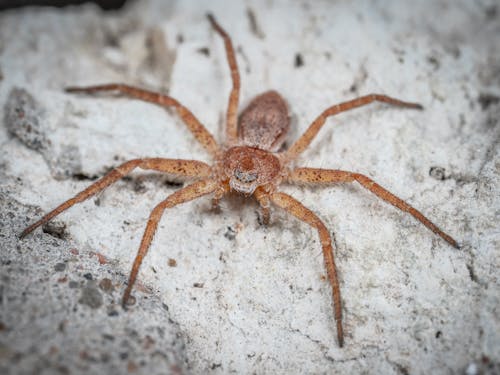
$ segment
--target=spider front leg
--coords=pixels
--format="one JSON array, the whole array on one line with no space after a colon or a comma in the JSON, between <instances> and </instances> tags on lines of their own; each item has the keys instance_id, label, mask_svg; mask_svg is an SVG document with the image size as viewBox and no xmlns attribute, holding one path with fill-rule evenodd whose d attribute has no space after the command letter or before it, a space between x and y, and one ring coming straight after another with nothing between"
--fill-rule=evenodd
<instances>
[{"instance_id":1,"label":"spider front leg","mask_svg":"<svg viewBox=\"0 0 500 375\"><path fill-rule=\"evenodd\" d=\"M440 229L419 211L378 184L368 177L364 175L347 171L323 169L305 168L297 168L290 173L288 181L291 182L321 183L350 182L356 181L364 187L380 198L401 210L410 214L416 219L455 248L459 248L458 243L450 236Z\"/></svg>"},{"instance_id":2,"label":"spider front leg","mask_svg":"<svg viewBox=\"0 0 500 375\"><path fill-rule=\"evenodd\" d=\"M212 198L212 209L215 211L219 211L220 207L219 204L221 199L230 191L230 187L228 182L221 181L219 187L215 192Z\"/></svg>"},{"instance_id":3,"label":"spider front leg","mask_svg":"<svg viewBox=\"0 0 500 375\"><path fill-rule=\"evenodd\" d=\"M111 171L99 180L72 198L66 201L44 216L39 220L25 229L20 235L21 239L38 227L42 225L72 206L85 200L93 196L121 178L128 174L134 169L138 167L142 169L151 170L182 176L191 177L207 177L211 172L210 166L205 163L194 160L168 159L157 158L149 158L145 159L135 159L124 163Z\"/></svg>"},{"instance_id":4,"label":"spider front leg","mask_svg":"<svg viewBox=\"0 0 500 375\"><path fill-rule=\"evenodd\" d=\"M331 238L329 232L324 224L313 212L289 195L279 192L269 194L258 188L255 192L255 196L260 196L262 199L266 197L277 206L282 208L300 220L310 225L318 231L328 278L331 283L334 308L334 315L336 323L338 343L341 348L343 345L343 336L342 317L341 298L339 285L336 268Z\"/></svg>"},{"instance_id":5,"label":"spider front leg","mask_svg":"<svg viewBox=\"0 0 500 375\"><path fill-rule=\"evenodd\" d=\"M196 182L177 191L172 194L154 208L151 213L137 254L130 274L128 284L123 295L122 304L125 309L128 301L130 297L131 291L137 277L138 272L143 259L147 252L153 239L155 233L160 219L166 208L170 208L182 203L195 199L213 192L220 187L219 182L209 179Z\"/></svg>"},{"instance_id":6,"label":"spider front leg","mask_svg":"<svg viewBox=\"0 0 500 375\"><path fill-rule=\"evenodd\" d=\"M178 114L191 132L200 143L210 154L215 156L219 151L219 147L214 138L188 108L184 106L175 99L169 96L154 92L149 91L123 84L106 84L102 85L83 87L67 87L64 91L71 93L83 93L92 94L97 92L116 91L129 97L159 105L166 108L173 107L176 109Z\"/></svg>"},{"instance_id":7,"label":"spider front leg","mask_svg":"<svg viewBox=\"0 0 500 375\"><path fill-rule=\"evenodd\" d=\"M406 102L385 95L377 94L371 94L332 106L326 109L322 114L318 116L304 133L286 152L286 159L293 160L307 148L324 124L327 118L334 115L378 101L392 105L406 108L417 109L423 109L423 106L417 103Z\"/></svg>"},{"instance_id":8,"label":"spider front leg","mask_svg":"<svg viewBox=\"0 0 500 375\"><path fill-rule=\"evenodd\" d=\"M212 26L221 37L223 38L232 81L233 84L228 103L226 119L226 141L229 143L234 143L237 139L237 115L239 98L240 84L240 77L234 50L230 37L222 27L218 24L213 15L209 14L207 16Z\"/></svg>"},{"instance_id":9,"label":"spider front leg","mask_svg":"<svg viewBox=\"0 0 500 375\"><path fill-rule=\"evenodd\" d=\"M259 203L261 211L260 212L262 223L262 224L267 225L269 225L270 219L270 200L268 195L263 193L262 189L258 189L254 194L254 195Z\"/></svg>"}]
</instances>

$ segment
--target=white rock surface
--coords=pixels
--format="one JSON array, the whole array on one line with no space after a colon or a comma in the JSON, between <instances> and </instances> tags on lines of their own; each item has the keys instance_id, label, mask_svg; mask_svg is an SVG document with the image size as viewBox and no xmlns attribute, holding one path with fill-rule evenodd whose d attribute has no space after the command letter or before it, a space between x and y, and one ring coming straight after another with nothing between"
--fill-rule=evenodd
<instances>
[{"instance_id":1,"label":"white rock surface","mask_svg":"<svg viewBox=\"0 0 500 375\"><path fill-rule=\"evenodd\" d=\"M210 2L149 0L134 3L118 13L103 13L91 6L61 9L26 9L0 13L0 111L0 180L2 253L0 357L2 373L172 373L362 373L404 374L495 373L500 365L499 280L499 181L500 49L499 5L494 1L466 1L375 2L283 1ZM270 227L258 225L256 203L236 196L223 201L220 215L211 211L208 197L167 211L139 274L135 306L125 313L117 306L151 208L179 187L163 176L137 172L88 202L73 207L55 220L66 228L38 231L21 242L14 236L26 226L121 161L146 156L210 160L174 114L149 104L106 95L99 98L64 94L64 86L120 82L167 91L189 107L218 139L222 141L224 112L231 83L222 42L210 27L204 15L210 10L233 38L242 77L242 106L260 92L272 88L282 93L289 103L295 127L288 142L297 137L318 114L329 105L375 91L424 104L425 111L410 111L374 105L331 118L298 164L363 172L422 211L461 243L460 251L452 248L419 223L355 185L323 189L283 187L319 215L334 235L343 302L345 347L337 347L330 293L317 236L309 227L276 210ZM28 109L28 121L14 120L17 108ZM106 277L115 285L109 293L97 286ZM100 304L87 303L86 293L103 298ZM101 266L92 253L103 254L109 262ZM68 322L70 330L57 330L62 319ZM34 124L42 142L32 142Z\"/></svg>"}]
</instances>

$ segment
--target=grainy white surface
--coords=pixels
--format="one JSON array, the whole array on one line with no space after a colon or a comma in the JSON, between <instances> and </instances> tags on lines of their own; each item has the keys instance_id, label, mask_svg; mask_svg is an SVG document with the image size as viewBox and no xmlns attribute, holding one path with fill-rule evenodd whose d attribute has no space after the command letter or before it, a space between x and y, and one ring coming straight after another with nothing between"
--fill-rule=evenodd
<instances>
[{"instance_id":1,"label":"grainy white surface","mask_svg":"<svg viewBox=\"0 0 500 375\"><path fill-rule=\"evenodd\" d=\"M369 176L416 207L461 243L461 250L453 249L416 221L355 185L321 189L289 187L283 188L317 213L334 235L343 302L345 348L338 348L328 285L316 232L280 211L273 212L271 227L258 225L256 203L235 196L223 201L220 215L211 211L208 197L167 211L139 274L140 283L150 288L133 291L139 304L126 312L138 322L134 327L139 333L164 303L175 335L187 345L176 346L178 367L155 368L151 357L140 363L137 353L92 364L103 373L171 371L181 367L192 373L332 373L437 374L498 371L500 353L499 294L499 177L500 52L495 46L500 36L498 4L493 1L422 1L414 3L382 1L254 1L238 2L140 1L119 12L104 14L89 6L59 10L24 9L0 14L0 100L4 121L0 129L1 192L4 201L42 209L3 216L6 260L27 247L43 254L48 235L40 230L20 243L14 236L27 224L90 184L75 177L100 175L123 160L147 156L210 160L174 114L146 103L109 96L99 98L64 94L63 86L121 82L168 91L197 115L218 140L222 140L224 111L231 83L222 41L209 26L204 14L210 10L234 40L242 80L241 105L270 87L279 91L288 100L294 125L291 137L296 138L321 111L329 105L374 91L423 104L426 111L410 111L373 105L331 118L298 165L354 170ZM40 304L66 305L69 320L76 322L84 316L71 312L71 301L92 317L119 300L150 210L175 189L164 177L138 172L88 202L74 207L57 219L65 224L66 240L58 240L61 259L66 259L70 249L105 254L117 274L113 301L92 310L73 299L57 301L28 295ZM31 325L6 318L29 313L33 322L41 320L37 312L12 310L18 305L3 303L1 316L6 330L0 333L5 368L13 373L43 368L45 362L14 361L13 354L26 352L20 332L30 332ZM30 150L23 135L12 136L6 115L14 86L34 97L39 129L49 146ZM60 355L52 362L70 368L70 373L84 372L87 359L55 339ZM44 358L44 338L48 331L32 332L33 352ZM22 292L4 277L3 285L13 296ZM97 335L103 328L81 330L82 337ZM17 259L25 270L45 267ZM82 290L62 287L60 293L72 296ZM4 267L0 272L12 276L16 268ZM65 271L70 280L77 277L70 267ZM248 12L253 12L257 27L253 29ZM177 267L168 267L168 258L176 259ZM298 53L304 65L295 66ZM146 298L161 302L145 305Z\"/></svg>"}]
</instances>

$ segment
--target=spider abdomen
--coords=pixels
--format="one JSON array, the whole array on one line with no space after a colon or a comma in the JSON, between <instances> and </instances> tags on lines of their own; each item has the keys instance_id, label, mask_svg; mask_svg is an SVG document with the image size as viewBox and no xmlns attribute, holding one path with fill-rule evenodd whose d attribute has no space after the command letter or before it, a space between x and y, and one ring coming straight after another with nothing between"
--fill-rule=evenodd
<instances>
[{"instance_id":1,"label":"spider abdomen","mask_svg":"<svg viewBox=\"0 0 500 375\"><path fill-rule=\"evenodd\" d=\"M242 112L239 119L238 136L240 140L242 140L245 145L275 152L279 150L284 141L290 125L287 104L280 94L275 91L268 91L254 98Z\"/></svg>"}]
</instances>

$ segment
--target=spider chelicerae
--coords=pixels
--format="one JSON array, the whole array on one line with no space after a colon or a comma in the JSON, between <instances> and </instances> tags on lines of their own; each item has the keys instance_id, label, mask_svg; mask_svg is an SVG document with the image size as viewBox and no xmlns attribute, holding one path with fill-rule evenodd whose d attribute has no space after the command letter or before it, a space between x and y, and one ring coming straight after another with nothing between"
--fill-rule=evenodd
<instances>
[{"instance_id":1,"label":"spider chelicerae","mask_svg":"<svg viewBox=\"0 0 500 375\"><path fill-rule=\"evenodd\" d=\"M207 15L211 25L224 41L232 82L226 116L225 141L221 146L187 107L169 96L122 84L112 84L84 87L67 87L66 92L91 94L98 92L113 91L129 97L174 109L197 140L213 158L213 165L194 160L156 158L133 159L122 164L78 194L60 205L24 230L19 237L23 237L72 206L93 196L137 168L162 172L196 180L172 194L155 206L151 213L123 295L122 304L126 307L141 264L151 244L161 217L166 209L212 193L214 205L228 193L236 193L255 197L261 207L263 222L268 224L271 204L281 208L318 231L328 278L332 288L334 311L339 346L343 345L343 337L341 299L330 233L319 217L293 197L277 190L282 183L301 183L324 184L356 182L380 198L412 216L451 245L458 248L457 242L441 230L420 212L366 176L355 172L339 170L295 167L294 162L310 144L330 116L375 102L381 102L405 108L422 109L420 104L407 102L379 94L371 94L331 106L322 112L287 150L281 150L290 125L287 104L280 94L275 91L268 91L254 98L238 117L238 108L240 88L240 78L234 50L230 37L216 21L212 15Z\"/></svg>"}]
</instances>

